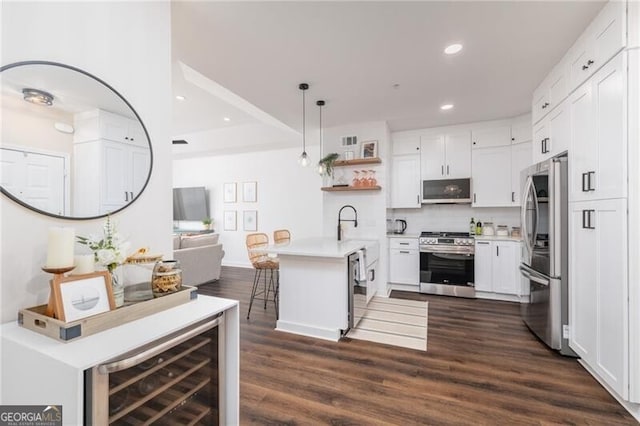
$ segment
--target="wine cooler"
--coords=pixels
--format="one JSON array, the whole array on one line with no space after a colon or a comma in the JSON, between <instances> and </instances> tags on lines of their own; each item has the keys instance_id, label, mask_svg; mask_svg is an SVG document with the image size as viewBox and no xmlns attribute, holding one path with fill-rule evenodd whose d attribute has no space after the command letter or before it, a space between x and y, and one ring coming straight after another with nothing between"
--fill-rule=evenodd
<instances>
[{"instance_id":1,"label":"wine cooler","mask_svg":"<svg viewBox=\"0 0 640 426\"><path fill-rule=\"evenodd\" d=\"M85 424L98 426L105 425L218 425L220 417L220 387L224 378L224 351L222 347L224 314L221 313L178 331L164 338L141 347L85 371Z\"/></svg>"}]
</instances>

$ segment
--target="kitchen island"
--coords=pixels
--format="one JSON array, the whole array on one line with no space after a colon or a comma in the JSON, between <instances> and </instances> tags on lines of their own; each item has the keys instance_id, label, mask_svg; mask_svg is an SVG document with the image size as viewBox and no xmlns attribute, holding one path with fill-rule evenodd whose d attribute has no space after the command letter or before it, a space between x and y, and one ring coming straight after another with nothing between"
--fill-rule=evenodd
<instances>
[{"instance_id":1,"label":"kitchen island","mask_svg":"<svg viewBox=\"0 0 640 426\"><path fill-rule=\"evenodd\" d=\"M264 251L271 254L277 254L280 262L279 291L279 318L276 326L277 330L335 341L339 340L342 334L349 326L349 286L347 257L361 249L366 249L370 256L377 255L379 244L374 240L354 240L338 241L334 238L308 238L306 239L294 240L287 244L271 246Z\"/></svg>"}]
</instances>

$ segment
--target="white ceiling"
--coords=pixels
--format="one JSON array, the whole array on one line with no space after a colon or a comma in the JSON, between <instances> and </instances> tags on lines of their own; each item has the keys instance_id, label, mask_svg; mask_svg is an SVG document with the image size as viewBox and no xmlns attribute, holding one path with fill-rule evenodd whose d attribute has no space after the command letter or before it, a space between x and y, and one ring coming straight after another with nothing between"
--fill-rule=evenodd
<instances>
[{"instance_id":1,"label":"white ceiling","mask_svg":"<svg viewBox=\"0 0 640 426\"><path fill-rule=\"evenodd\" d=\"M174 101L174 135L189 139L190 145L173 147L177 156L197 152L230 152L299 144L300 137L286 128L302 129L301 94L297 84L307 81L307 131L319 125L315 100L324 99L323 126L330 127L359 122L386 120L392 131L487 120L518 115L530 111L531 93L553 65L557 62L603 5L603 1L535 2L396 2L307 2L209 2L175 1L172 5L172 27L174 70L174 93L186 95L187 101ZM462 52L452 56L443 55L444 47L455 42L464 44ZM445 113L438 108L442 103L453 103L455 107ZM227 123L221 119L225 116L232 119Z\"/></svg>"}]
</instances>

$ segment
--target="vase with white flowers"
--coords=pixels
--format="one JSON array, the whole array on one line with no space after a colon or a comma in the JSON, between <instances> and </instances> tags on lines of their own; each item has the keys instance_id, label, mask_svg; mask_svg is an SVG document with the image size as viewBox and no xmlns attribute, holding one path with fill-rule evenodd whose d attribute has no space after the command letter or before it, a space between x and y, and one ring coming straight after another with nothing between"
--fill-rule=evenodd
<instances>
[{"instance_id":1,"label":"vase with white flowers","mask_svg":"<svg viewBox=\"0 0 640 426\"><path fill-rule=\"evenodd\" d=\"M111 276L114 297L116 306L122 306L124 302L124 283L117 272L117 268L125 262L130 245L117 231L116 227L108 215L103 228L102 236L91 235L88 237L76 236L78 243L85 245L93 251L95 262L107 269Z\"/></svg>"}]
</instances>

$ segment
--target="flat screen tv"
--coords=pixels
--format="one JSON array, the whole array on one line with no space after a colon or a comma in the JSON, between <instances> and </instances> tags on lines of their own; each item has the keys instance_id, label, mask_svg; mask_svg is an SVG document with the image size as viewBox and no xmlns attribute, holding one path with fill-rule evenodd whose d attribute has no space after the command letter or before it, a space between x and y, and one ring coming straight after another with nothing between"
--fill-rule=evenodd
<instances>
[{"instance_id":1,"label":"flat screen tv","mask_svg":"<svg viewBox=\"0 0 640 426\"><path fill-rule=\"evenodd\" d=\"M185 188L173 188L173 217L175 221L201 221L210 216L208 207L207 192L205 187L189 187Z\"/></svg>"}]
</instances>

